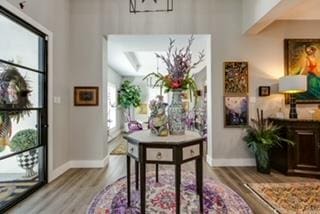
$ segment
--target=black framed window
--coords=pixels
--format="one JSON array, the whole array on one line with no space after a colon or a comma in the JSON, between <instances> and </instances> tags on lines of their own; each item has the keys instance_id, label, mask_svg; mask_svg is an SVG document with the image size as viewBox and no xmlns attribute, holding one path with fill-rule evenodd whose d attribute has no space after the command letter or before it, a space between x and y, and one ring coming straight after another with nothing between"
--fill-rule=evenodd
<instances>
[{"instance_id":1,"label":"black framed window","mask_svg":"<svg viewBox=\"0 0 320 214\"><path fill-rule=\"evenodd\" d=\"M0 213L10 208L46 183L47 183L47 84L47 35L37 29L14 15L4 8L0 6L0 194Z\"/></svg>"}]
</instances>

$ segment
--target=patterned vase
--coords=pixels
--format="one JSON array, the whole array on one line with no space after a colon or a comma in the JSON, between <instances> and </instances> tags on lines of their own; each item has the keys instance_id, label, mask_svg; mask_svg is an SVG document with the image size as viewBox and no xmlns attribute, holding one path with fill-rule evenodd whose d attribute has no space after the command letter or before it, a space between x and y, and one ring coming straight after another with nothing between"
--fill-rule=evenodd
<instances>
[{"instance_id":1,"label":"patterned vase","mask_svg":"<svg viewBox=\"0 0 320 214\"><path fill-rule=\"evenodd\" d=\"M186 117L185 112L182 101L182 90L173 90L172 93L172 100L170 105L168 108L168 118L169 130L171 135L183 135L185 134L186 122L185 124Z\"/></svg>"},{"instance_id":2,"label":"patterned vase","mask_svg":"<svg viewBox=\"0 0 320 214\"><path fill-rule=\"evenodd\" d=\"M29 178L35 176L37 173L33 170L34 166L38 163L38 152L35 148L34 150L28 151L21 154L17 155L17 158L18 164L21 168L26 170L25 178Z\"/></svg>"}]
</instances>

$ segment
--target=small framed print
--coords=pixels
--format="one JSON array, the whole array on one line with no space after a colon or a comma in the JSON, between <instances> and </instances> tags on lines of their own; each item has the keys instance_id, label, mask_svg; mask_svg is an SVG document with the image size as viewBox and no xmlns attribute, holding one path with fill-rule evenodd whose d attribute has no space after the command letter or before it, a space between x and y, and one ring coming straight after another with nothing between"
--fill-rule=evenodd
<instances>
[{"instance_id":1,"label":"small framed print","mask_svg":"<svg viewBox=\"0 0 320 214\"><path fill-rule=\"evenodd\" d=\"M74 106L98 106L99 104L99 88L97 87L74 87Z\"/></svg>"},{"instance_id":2,"label":"small framed print","mask_svg":"<svg viewBox=\"0 0 320 214\"><path fill-rule=\"evenodd\" d=\"M270 96L270 86L260 86L259 89L259 96L263 97L264 96Z\"/></svg>"},{"instance_id":3,"label":"small framed print","mask_svg":"<svg viewBox=\"0 0 320 214\"><path fill-rule=\"evenodd\" d=\"M228 128L241 128L248 125L249 104L248 100L248 96L225 96L224 99L224 117L225 127Z\"/></svg>"},{"instance_id":4,"label":"small framed print","mask_svg":"<svg viewBox=\"0 0 320 214\"><path fill-rule=\"evenodd\" d=\"M225 95L231 94L236 95L243 95L248 93L249 82L248 71L248 62L240 61L238 62L225 62L224 65L224 87Z\"/></svg>"}]
</instances>

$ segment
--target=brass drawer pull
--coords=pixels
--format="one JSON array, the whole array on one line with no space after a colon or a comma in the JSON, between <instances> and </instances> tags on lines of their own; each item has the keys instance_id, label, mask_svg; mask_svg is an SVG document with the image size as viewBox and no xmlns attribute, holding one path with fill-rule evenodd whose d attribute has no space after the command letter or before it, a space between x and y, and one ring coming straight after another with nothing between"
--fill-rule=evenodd
<instances>
[{"instance_id":1,"label":"brass drawer pull","mask_svg":"<svg viewBox=\"0 0 320 214\"><path fill-rule=\"evenodd\" d=\"M156 156L158 160L161 160L162 158L162 153L160 152L158 152Z\"/></svg>"},{"instance_id":2,"label":"brass drawer pull","mask_svg":"<svg viewBox=\"0 0 320 214\"><path fill-rule=\"evenodd\" d=\"M195 153L194 150L191 149L190 152L190 153L192 157Z\"/></svg>"},{"instance_id":3,"label":"brass drawer pull","mask_svg":"<svg viewBox=\"0 0 320 214\"><path fill-rule=\"evenodd\" d=\"M134 152L134 148L132 148L134 147L130 148L130 153L133 153Z\"/></svg>"}]
</instances>

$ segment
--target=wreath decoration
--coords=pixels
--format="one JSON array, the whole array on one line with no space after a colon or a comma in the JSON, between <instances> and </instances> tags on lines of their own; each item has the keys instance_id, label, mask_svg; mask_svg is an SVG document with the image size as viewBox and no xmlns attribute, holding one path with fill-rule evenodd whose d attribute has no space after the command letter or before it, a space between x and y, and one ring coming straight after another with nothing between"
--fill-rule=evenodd
<instances>
[{"instance_id":1,"label":"wreath decoration","mask_svg":"<svg viewBox=\"0 0 320 214\"><path fill-rule=\"evenodd\" d=\"M29 110L20 110L25 109L32 107L32 105L29 99L30 87L28 82L19 72L16 67L1 64L0 75L0 104L1 108L9 109L10 107L13 111L0 111L0 152L4 150L6 145L9 145L9 139L11 136L12 130L11 132L12 126L11 119L19 123L20 119L29 114Z\"/></svg>"}]
</instances>

